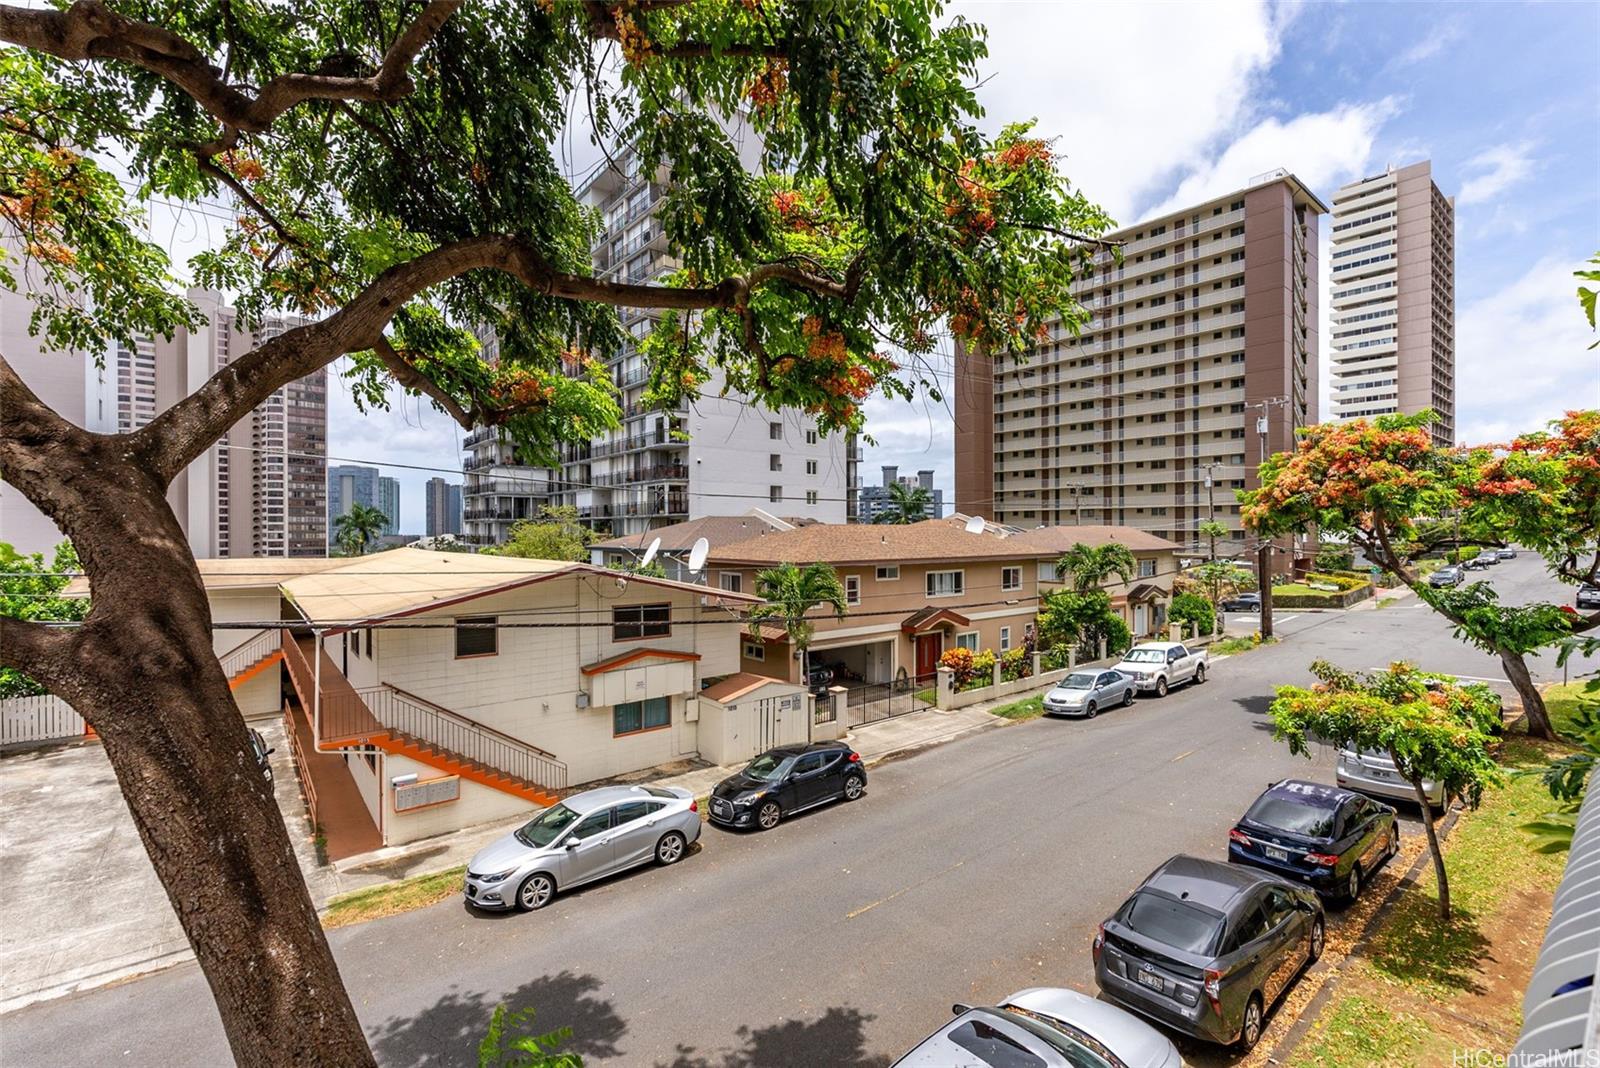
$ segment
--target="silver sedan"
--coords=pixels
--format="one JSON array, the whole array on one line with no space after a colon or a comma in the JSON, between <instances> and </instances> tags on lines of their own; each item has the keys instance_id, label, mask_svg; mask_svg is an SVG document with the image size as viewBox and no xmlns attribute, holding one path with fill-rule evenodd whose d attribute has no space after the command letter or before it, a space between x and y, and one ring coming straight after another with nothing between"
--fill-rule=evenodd
<instances>
[{"instance_id":1,"label":"silver sedan","mask_svg":"<svg viewBox=\"0 0 1600 1068\"><path fill-rule=\"evenodd\" d=\"M1064 988L1033 988L1016 993L996 1007L952 1006L956 1017L893 1064L892 1068L969 1068L981 1065L1029 1065L1038 1068L1078 1068L1085 1065L1108 1065L1120 1068L1184 1068L1181 1056L1171 1041L1151 1026L1119 1007Z\"/></svg>"},{"instance_id":2,"label":"silver sedan","mask_svg":"<svg viewBox=\"0 0 1600 1068\"><path fill-rule=\"evenodd\" d=\"M490 910L543 908L556 894L644 863L669 865L681 860L701 832L701 820L692 793L680 788L645 786L605 787L576 794L547 809L520 828L479 851L469 863L463 892L468 905Z\"/></svg>"},{"instance_id":3,"label":"silver sedan","mask_svg":"<svg viewBox=\"0 0 1600 1068\"><path fill-rule=\"evenodd\" d=\"M1043 703L1045 713L1053 715L1095 717L1098 712L1115 705L1129 705L1133 703L1135 691L1135 681L1115 670L1075 672L1060 680L1046 695Z\"/></svg>"}]
</instances>

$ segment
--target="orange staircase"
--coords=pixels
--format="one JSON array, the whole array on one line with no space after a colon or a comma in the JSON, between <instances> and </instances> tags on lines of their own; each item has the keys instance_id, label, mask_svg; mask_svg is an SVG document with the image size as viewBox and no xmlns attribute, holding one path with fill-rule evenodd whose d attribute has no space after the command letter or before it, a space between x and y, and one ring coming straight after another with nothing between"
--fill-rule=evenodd
<instances>
[{"instance_id":1,"label":"orange staircase","mask_svg":"<svg viewBox=\"0 0 1600 1068\"><path fill-rule=\"evenodd\" d=\"M522 798L542 807L554 805L560 798L539 784L526 781L442 747L399 731L392 731L372 737L371 741L374 746L392 754L404 756L448 774L457 776Z\"/></svg>"},{"instance_id":2,"label":"orange staircase","mask_svg":"<svg viewBox=\"0 0 1600 1068\"><path fill-rule=\"evenodd\" d=\"M264 631L247 640L219 658L224 671L229 680L230 689L236 689L283 659L281 637L277 631Z\"/></svg>"}]
</instances>

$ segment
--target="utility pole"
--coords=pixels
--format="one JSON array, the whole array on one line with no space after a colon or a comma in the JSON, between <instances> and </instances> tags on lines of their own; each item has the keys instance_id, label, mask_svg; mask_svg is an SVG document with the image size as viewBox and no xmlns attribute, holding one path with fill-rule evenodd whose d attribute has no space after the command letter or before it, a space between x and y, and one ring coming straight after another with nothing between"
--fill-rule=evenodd
<instances>
[{"instance_id":1,"label":"utility pole","mask_svg":"<svg viewBox=\"0 0 1600 1068\"><path fill-rule=\"evenodd\" d=\"M1223 465L1218 462L1213 461L1200 465L1205 470L1204 483L1207 490L1208 502L1208 522L1215 523L1214 479L1213 470ZM1209 562L1216 563L1216 537L1214 531L1209 537Z\"/></svg>"},{"instance_id":2,"label":"utility pole","mask_svg":"<svg viewBox=\"0 0 1600 1068\"><path fill-rule=\"evenodd\" d=\"M1260 634L1263 641L1273 637L1272 616L1272 590L1271 557L1273 547L1269 538L1263 537L1257 551L1257 571L1261 597ZM1268 446L1269 413L1273 407L1287 404L1287 397L1271 397L1260 402L1245 405L1246 409L1259 408L1261 412L1256 421L1256 427L1260 449L1258 465L1268 457Z\"/></svg>"}]
</instances>

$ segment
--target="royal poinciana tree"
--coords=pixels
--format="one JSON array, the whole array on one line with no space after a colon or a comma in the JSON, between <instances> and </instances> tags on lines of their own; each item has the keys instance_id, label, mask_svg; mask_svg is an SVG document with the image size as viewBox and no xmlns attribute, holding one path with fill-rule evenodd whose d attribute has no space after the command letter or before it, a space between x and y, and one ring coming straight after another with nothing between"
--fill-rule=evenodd
<instances>
[{"instance_id":1,"label":"royal poinciana tree","mask_svg":"<svg viewBox=\"0 0 1600 1068\"><path fill-rule=\"evenodd\" d=\"M929 0L506 0L334 0L292 5L83 1L60 8L1 6L0 115L0 222L5 228L4 282L33 295L41 344L100 351L108 340L171 332L196 320L113 169L131 177L141 195L232 200L239 216L223 240L188 264L189 280L233 292L245 322L277 308L316 319L262 343L133 434L94 435L61 418L0 358L0 473L71 537L91 581L94 608L79 627L0 619L0 658L71 702L100 733L146 847L207 977L238 1063L371 1064L371 1055L314 914L280 817L250 758L245 731L213 649L207 599L165 490L173 478L274 390L345 355L358 401L381 407L391 383L425 396L460 424L498 426L534 457L618 424L615 390L597 359L622 344L617 307L659 309L662 323L647 341L653 399L666 407L720 381L770 407L805 409L825 433L860 430L864 399L932 388L910 366L946 327L977 352L1020 352L1061 315L1071 329L1084 320L1067 287L1110 221L1060 177L1050 146L1017 126L981 133L974 94L984 34ZM575 110L598 143L635 152L644 171L671 170L660 219L683 267L663 284L629 284L592 277L589 254L601 220L578 204L553 153ZM486 362L469 327L495 331L500 361ZM759 165L743 166L737 145L760 140Z\"/></svg>"},{"instance_id":2,"label":"royal poinciana tree","mask_svg":"<svg viewBox=\"0 0 1600 1068\"><path fill-rule=\"evenodd\" d=\"M1494 590L1482 582L1451 590L1431 589L1411 561L1418 523L1451 520L1463 540L1520 544L1540 552L1555 575L1568 582L1593 581L1600 564L1600 412L1571 412L1548 431L1526 435L1505 446L1438 448L1427 429L1435 416L1426 412L1305 428L1295 449L1269 457L1260 467L1261 488L1241 494L1244 521L1251 529L1270 534L1316 529L1347 537L1369 560L1411 587L1418 596L1455 625L1458 636L1498 656L1523 705L1532 735L1554 737L1546 707L1526 665L1526 655L1571 636L1600 628L1600 613L1583 617L1567 606L1544 603L1514 606L1499 604Z\"/></svg>"}]
</instances>

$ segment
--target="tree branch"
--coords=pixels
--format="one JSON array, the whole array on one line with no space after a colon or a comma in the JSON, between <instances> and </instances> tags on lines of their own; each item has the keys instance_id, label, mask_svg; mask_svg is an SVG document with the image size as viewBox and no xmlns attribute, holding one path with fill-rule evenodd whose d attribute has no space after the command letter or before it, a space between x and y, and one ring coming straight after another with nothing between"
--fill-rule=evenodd
<instances>
[{"instance_id":1,"label":"tree branch","mask_svg":"<svg viewBox=\"0 0 1600 1068\"><path fill-rule=\"evenodd\" d=\"M419 371L402 356L384 336L380 335L374 345L374 351L384 365L401 385L426 395L437 403L464 429L471 430L479 420L466 410L445 390Z\"/></svg>"},{"instance_id":2,"label":"tree branch","mask_svg":"<svg viewBox=\"0 0 1600 1068\"><path fill-rule=\"evenodd\" d=\"M30 677L53 692L59 692L62 682L72 674L71 664L78 642L78 628L61 627L0 616L0 666L10 667Z\"/></svg>"}]
</instances>

